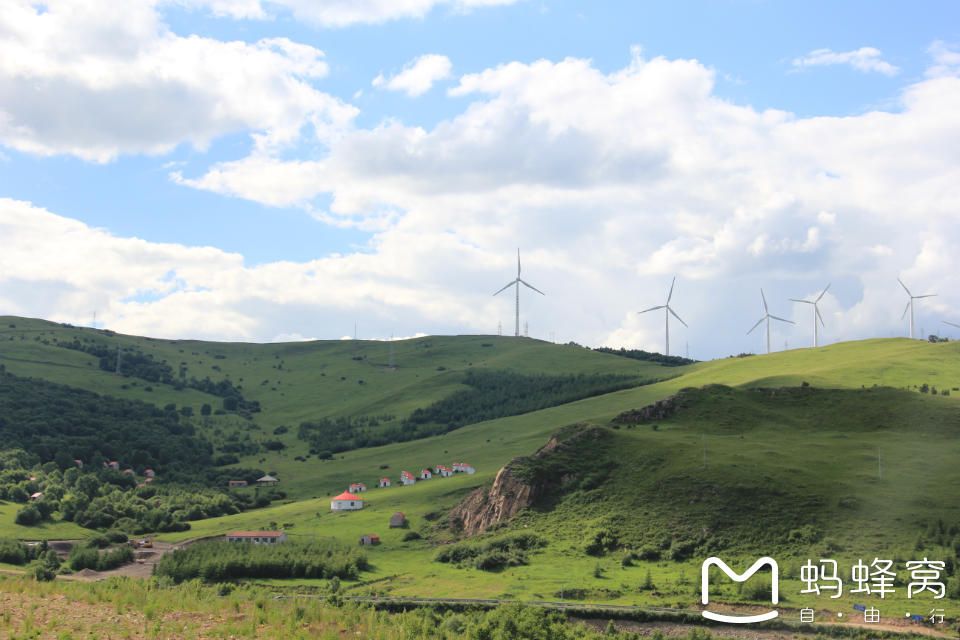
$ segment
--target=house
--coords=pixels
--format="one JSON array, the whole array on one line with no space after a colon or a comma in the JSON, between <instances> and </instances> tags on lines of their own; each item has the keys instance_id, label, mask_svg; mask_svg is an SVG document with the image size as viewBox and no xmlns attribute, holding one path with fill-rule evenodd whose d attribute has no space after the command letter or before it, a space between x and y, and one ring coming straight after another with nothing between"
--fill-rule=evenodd
<instances>
[{"instance_id":1,"label":"house","mask_svg":"<svg viewBox=\"0 0 960 640\"><path fill-rule=\"evenodd\" d=\"M228 488L237 488L244 487L248 486L248 482L245 480L228 480Z\"/></svg>"},{"instance_id":2,"label":"house","mask_svg":"<svg viewBox=\"0 0 960 640\"><path fill-rule=\"evenodd\" d=\"M143 475L147 478L154 478L156 475L155 471L149 468L144 470Z\"/></svg>"},{"instance_id":3,"label":"house","mask_svg":"<svg viewBox=\"0 0 960 640\"><path fill-rule=\"evenodd\" d=\"M82 469L84 465L83 461L79 459L75 459L74 462L77 467Z\"/></svg>"},{"instance_id":4,"label":"house","mask_svg":"<svg viewBox=\"0 0 960 640\"><path fill-rule=\"evenodd\" d=\"M410 472L406 471L401 471L400 478L401 484L406 486L407 485L411 485L415 484L416 480L414 476Z\"/></svg>"},{"instance_id":5,"label":"house","mask_svg":"<svg viewBox=\"0 0 960 640\"><path fill-rule=\"evenodd\" d=\"M471 475L475 473L475 468L468 463L460 462L456 462L452 464L452 468L453 472L458 473L466 473Z\"/></svg>"},{"instance_id":6,"label":"house","mask_svg":"<svg viewBox=\"0 0 960 640\"><path fill-rule=\"evenodd\" d=\"M430 470L428 469L422 469L420 473L419 478L423 480L428 480L432 478L432 474Z\"/></svg>"},{"instance_id":7,"label":"house","mask_svg":"<svg viewBox=\"0 0 960 640\"><path fill-rule=\"evenodd\" d=\"M452 477L453 473L452 469L443 465L438 465L435 470L435 474L444 477Z\"/></svg>"},{"instance_id":8,"label":"house","mask_svg":"<svg viewBox=\"0 0 960 640\"><path fill-rule=\"evenodd\" d=\"M378 484L379 488L388 488L391 486L391 482L388 478L384 477L380 479Z\"/></svg>"},{"instance_id":9,"label":"house","mask_svg":"<svg viewBox=\"0 0 960 640\"><path fill-rule=\"evenodd\" d=\"M353 483L349 485L348 491L352 493L357 493L366 491L366 485L362 483Z\"/></svg>"},{"instance_id":10,"label":"house","mask_svg":"<svg viewBox=\"0 0 960 640\"><path fill-rule=\"evenodd\" d=\"M404 513L400 512L395 512L391 517L389 523L389 528L404 528L407 524L407 520Z\"/></svg>"},{"instance_id":11,"label":"house","mask_svg":"<svg viewBox=\"0 0 960 640\"><path fill-rule=\"evenodd\" d=\"M114 460L109 462L104 463L105 467L107 467L115 471L119 471L119 462Z\"/></svg>"},{"instance_id":12,"label":"house","mask_svg":"<svg viewBox=\"0 0 960 640\"><path fill-rule=\"evenodd\" d=\"M122 471L123 475L125 475L134 476L135 474L134 470L131 468L127 468Z\"/></svg>"},{"instance_id":13,"label":"house","mask_svg":"<svg viewBox=\"0 0 960 640\"><path fill-rule=\"evenodd\" d=\"M375 534L364 534L359 539L359 545L376 545L380 544L380 537Z\"/></svg>"},{"instance_id":14,"label":"house","mask_svg":"<svg viewBox=\"0 0 960 640\"><path fill-rule=\"evenodd\" d=\"M228 542L250 542L256 544L278 544L286 541L287 537L283 531L236 531L227 533L225 537Z\"/></svg>"},{"instance_id":15,"label":"house","mask_svg":"<svg viewBox=\"0 0 960 640\"><path fill-rule=\"evenodd\" d=\"M331 499L331 510L338 511L359 510L363 508L363 498L348 492L344 492Z\"/></svg>"},{"instance_id":16,"label":"house","mask_svg":"<svg viewBox=\"0 0 960 640\"><path fill-rule=\"evenodd\" d=\"M270 486L275 485L280 482L278 479L268 474L260 478L256 481L258 485L265 486Z\"/></svg>"},{"instance_id":17,"label":"house","mask_svg":"<svg viewBox=\"0 0 960 640\"><path fill-rule=\"evenodd\" d=\"M35 492L29 496L30 501L34 501L42 499L44 494L41 492Z\"/></svg>"}]
</instances>

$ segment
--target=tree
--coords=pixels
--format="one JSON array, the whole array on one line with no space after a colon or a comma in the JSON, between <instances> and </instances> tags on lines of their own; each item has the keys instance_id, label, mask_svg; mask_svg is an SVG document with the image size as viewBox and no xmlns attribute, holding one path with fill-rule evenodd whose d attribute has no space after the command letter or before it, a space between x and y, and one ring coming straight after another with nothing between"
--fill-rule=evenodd
<instances>
[{"instance_id":1,"label":"tree","mask_svg":"<svg viewBox=\"0 0 960 640\"><path fill-rule=\"evenodd\" d=\"M18 511L15 518L16 524L24 526L32 526L38 524L42 519L42 514L37 508L32 505L27 505Z\"/></svg>"},{"instance_id":2,"label":"tree","mask_svg":"<svg viewBox=\"0 0 960 640\"><path fill-rule=\"evenodd\" d=\"M206 403L204 403L201 407L201 415L205 417L210 416L212 412L212 408L210 404Z\"/></svg>"}]
</instances>

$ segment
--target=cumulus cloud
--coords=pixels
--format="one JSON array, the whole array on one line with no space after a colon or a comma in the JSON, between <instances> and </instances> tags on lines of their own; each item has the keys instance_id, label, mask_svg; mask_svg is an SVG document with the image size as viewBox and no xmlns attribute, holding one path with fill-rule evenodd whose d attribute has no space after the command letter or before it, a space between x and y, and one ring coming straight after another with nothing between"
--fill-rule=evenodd
<instances>
[{"instance_id":1,"label":"cumulus cloud","mask_svg":"<svg viewBox=\"0 0 960 640\"><path fill-rule=\"evenodd\" d=\"M323 51L285 38L268 38L252 43L220 41L198 36L180 37L168 29L151 0L131 0L120 3L92 0L83 3L55 0L40 6L28 0L9 0L0 14L0 144L22 151L44 155L67 154L102 163L124 153L164 153L184 142L203 149L215 138L233 132L252 132L257 148L275 148L297 140L306 125L322 140L349 125L357 111L352 106L320 91L310 83L329 72Z\"/></svg>"},{"instance_id":2,"label":"cumulus cloud","mask_svg":"<svg viewBox=\"0 0 960 640\"><path fill-rule=\"evenodd\" d=\"M171 0L180 4L208 9L216 15L242 19L262 19L271 17L280 12L289 12L297 19L323 27L336 28L360 24L377 24L404 18L423 18L436 8L446 8L455 12L466 12L479 8L514 4L517 0Z\"/></svg>"},{"instance_id":3,"label":"cumulus cloud","mask_svg":"<svg viewBox=\"0 0 960 640\"><path fill-rule=\"evenodd\" d=\"M840 52L836 52L828 48L816 49L803 56L794 59L791 64L796 68L805 68L819 66L845 65L862 72L876 72L888 76L893 76L899 73L899 68L882 59L882 53L879 49L872 47L862 47L855 50Z\"/></svg>"},{"instance_id":4,"label":"cumulus cloud","mask_svg":"<svg viewBox=\"0 0 960 640\"><path fill-rule=\"evenodd\" d=\"M530 322L532 336L663 349L663 322L635 311L661 302L673 274L679 276L673 304L691 328L675 327L674 352L687 340L695 357L761 349L762 339L743 335L760 314L759 286L763 286L775 313L796 319L799 325L778 327L773 345L809 343L808 309L790 307L787 298L814 295L833 282L820 307L828 323L824 340L903 334L897 274L916 287L942 294L925 302L918 323L928 327L960 302L956 258L960 253L960 171L955 156L960 144L960 78L942 74L906 86L895 109L842 117L799 117L775 109L761 111L717 97L713 70L694 60L643 57L636 51L624 68L607 74L581 58L510 63L461 77L450 92L465 104L458 114L427 128L390 120L368 129L348 129L320 145L310 159L292 159L265 148L181 181L184 185L278 206L300 205L330 223L364 226L375 233L363 252L299 263L279 262L249 267L235 254L119 238L20 203L7 202L0 237L17 251L0 253L0 303L21 313L74 321L98 307L114 329L154 335L265 339L283 335L331 337L348 334L359 317L362 335L412 335L418 332L491 332L512 327L512 299L491 296L515 271L515 248L522 247L524 276L548 296L521 294L521 320ZM55 238L70 233L77 246L61 248ZM323 195L330 205L319 212L314 198Z\"/></svg>"},{"instance_id":5,"label":"cumulus cloud","mask_svg":"<svg viewBox=\"0 0 960 640\"><path fill-rule=\"evenodd\" d=\"M405 65L401 72L388 78L381 74L372 81L372 86L394 91L401 91L412 97L417 97L429 91L437 81L448 78L452 69L451 61L445 56L437 54L427 54L418 57Z\"/></svg>"},{"instance_id":6,"label":"cumulus cloud","mask_svg":"<svg viewBox=\"0 0 960 640\"><path fill-rule=\"evenodd\" d=\"M377 229L374 256L391 256L404 272L422 273L429 287L455 287L469 297L510 274L509 256L518 244L524 247L525 272L548 296L527 301L542 336L569 325L572 338L596 344L626 339L649 348L663 348L661 323L633 318L632 311L657 302L671 275L680 275L691 339L713 342L701 319L709 317L712 330L731 337L730 351L760 348L743 335L744 310L759 306L758 288L765 285L769 298L782 300L819 292L828 280L836 282L822 309L829 312L831 338L900 334L899 311L886 309L900 272L944 291L956 287L954 270L919 259L933 238L959 249L960 169L953 158L960 139L960 78L941 76L906 86L895 112L876 111L855 116L800 118L779 110L760 111L716 97L714 71L693 60L644 59L636 52L626 68L605 74L583 59L506 64L460 78L450 95L469 99L462 112L427 129L390 120L371 129L351 131L331 144L323 160L296 161L259 157L219 164L191 182L193 186L262 202L308 202L319 193L333 196L326 218ZM477 310L468 325L475 331L493 326L489 304L472 297ZM463 266L460 283L446 280L444 253ZM960 300L942 294L927 309L945 310ZM496 315L509 325L510 305L497 300ZM802 327L778 329L799 342L807 333Z\"/></svg>"}]
</instances>

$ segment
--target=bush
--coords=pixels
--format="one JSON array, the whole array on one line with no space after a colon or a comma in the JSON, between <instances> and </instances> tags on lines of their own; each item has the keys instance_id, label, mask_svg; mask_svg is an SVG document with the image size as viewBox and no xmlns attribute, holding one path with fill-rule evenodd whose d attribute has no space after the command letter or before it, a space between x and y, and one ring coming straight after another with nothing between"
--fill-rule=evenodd
<instances>
[{"instance_id":1,"label":"bush","mask_svg":"<svg viewBox=\"0 0 960 640\"><path fill-rule=\"evenodd\" d=\"M220 541L201 543L163 555L154 572L158 576L166 576L177 582L199 578L208 582L221 582L247 578L308 578L329 579L335 577L352 580L368 567L366 556L359 549L331 540L320 540L311 542L289 542L267 545L260 545Z\"/></svg>"},{"instance_id":2,"label":"bush","mask_svg":"<svg viewBox=\"0 0 960 640\"><path fill-rule=\"evenodd\" d=\"M439 551L435 557L435 561L463 566L469 565L484 571L497 571L509 566L518 566L527 564L527 551L545 546L546 542L541 538L533 534L516 534L480 543L476 542L464 542L447 546Z\"/></svg>"},{"instance_id":3,"label":"bush","mask_svg":"<svg viewBox=\"0 0 960 640\"><path fill-rule=\"evenodd\" d=\"M415 531L407 531L402 538L402 541L409 541L418 540L422 538L421 534Z\"/></svg>"},{"instance_id":4,"label":"bush","mask_svg":"<svg viewBox=\"0 0 960 640\"><path fill-rule=\"evenodd\" d=\"M16 524L24 526L32 526L40 523L43 519L39 510L32 505L27 505L19 510L16 514L15 520Z\"/></svg>"},{"instance_id":5,"label":"bush","mask_svg":"<svg viewBox=\"0 0 960 640\"><path fill-rule=\"evenodd\" d=\"M0 563L16 565L25 565L30 558L30 554L28 548L22 543L16 540L10 539L0 539Z\"/></svg>"}]
</instances>

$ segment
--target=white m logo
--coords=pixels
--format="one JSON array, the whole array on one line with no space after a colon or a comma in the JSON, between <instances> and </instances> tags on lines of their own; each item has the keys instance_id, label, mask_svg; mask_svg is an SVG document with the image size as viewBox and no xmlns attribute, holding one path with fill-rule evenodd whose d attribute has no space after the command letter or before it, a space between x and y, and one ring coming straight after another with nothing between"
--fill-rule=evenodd
<instances>
[{"instance_id":1,"label":"white m logo","mask_svg":"<svg viewBox=\"0 0 960 640\"><path fill-rule=\"evenodd\" d=\"M777 604L779 600L778 563L770 557L761 557L743 573L739 574L732 570L724 561L717 557L711 557L703 562L701 572L702 604L709 605L709 571L711 566L717 566L730 578L736 582L744 582L752 576L763 566L769 566L771 570L771 604ZM752 623L770 620L777 617L779 612L774 610L761 614L749 616L732 616L703 610L702 614L705 618L716 621L741 624Z\"/></svg>"}]
</instances>

